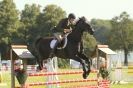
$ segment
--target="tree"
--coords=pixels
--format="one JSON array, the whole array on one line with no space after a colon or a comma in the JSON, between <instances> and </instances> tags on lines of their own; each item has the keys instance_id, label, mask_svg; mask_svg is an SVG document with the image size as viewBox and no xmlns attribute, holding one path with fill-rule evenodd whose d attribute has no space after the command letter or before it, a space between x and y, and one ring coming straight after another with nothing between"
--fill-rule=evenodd
<instances>
[{"instance_id":1,"label":"tree","mask_svg":"<svg viewBox=\"0 0 133 88\"><path fill-rule=\"evenodd\" d=\"M41 15L39 16L37 21L39 30L40 30L40 36L50 36L50 29L58 24L59 21L66 16L66 12L62 10L62 8L58 6L51 4L52 5L48 5L43 9L43 13L39 14Z\"/></svg>"},{"instance_id":2,"label":"tree","mask_svg":"<svg viewBox=\"0 0 133 88\"><path fill-rule=\"evenodd\" d=\"M128 60L127 55L129 54L129 50L130 52L133 48L132 46L133 44L133 25L132 27L133 22L132 22L130 18L129 20L129 15L125 12L123 12L119 15L121 16L118 16L114 17L111 21L112 25L112 29L110 34L109 43L109 44L113 49L118 50L124 50L125 59L124 60L124 65L128 66L126 65L128 65Z\"/></svg>"},{"instance_id":3,"label":"tree","mask_svg":"<svg viewBox=\"0 0 133 88\"><path fill-rule=\"evenodd\" d=\"M16 9L15 4L11 1L13 0L2 0L4 1L0 2L0 40L6 43L9 43L9 40L11 40L11 36L13 32L15 32L18 26L18 20L19 22L18 17L18 11Z\"/></svg>"},{"instance_id":4,"label":"tree","mask_svg":"<svg viewBox=\"0 0 133 88\"><path fill-rule=\"evenodd\" d=\"M35 4L30 5L26 4L24 10L22 10L20 22L21 22L21 26L18 31L18 34L19 38L22 42L20 43L28 44L26 43L33 42L33 40L36 36L37 35L37 31L38 31L36 22L38 15L39 17L40 11L40 6Z\"/></svg>"},{"instance_id":5,"label":"tree","mask_svg":"<svg viewBox=\"0 0 133 88\"><path fill-rule=\"evenodd\" d=\"M2 47L4 43L5 45L4 46L12 43L12 34L15 33L19 25L18 22L19 24L18 14L18 10L17 12L15 4L11 1L13 0L4 0L0 2L0 44L1 42L0 46L2 43ZM6 48L1 47L4 49L2 51L6 51L7 46ZM1 52L3 53L5 52Z\"/></svg>"},{"instance_id":6,"label":"tree","mask_svg":"<svg viewBox=\"0 0 133 88\"><path fill-rule=\"evenodd\" d=\"M97 42L95 38L91 35L87 33L84 33L83 38L83 42L85 53L88 57L90 57L95 49L95 48L97 44Z\"/></svg>"},{"instance_id":7,"label":"tree","mask_svg":"<svg viewBox=\"0 0 133 88\"><path fill-rule=\"evenodd\" d=\"M107 44L108 38L109 33L112 27L110 20L94 19L92 19L91 22L91 24L95 30L95 37L97 41L101 44Z\"/></svg>"}]
</instances>

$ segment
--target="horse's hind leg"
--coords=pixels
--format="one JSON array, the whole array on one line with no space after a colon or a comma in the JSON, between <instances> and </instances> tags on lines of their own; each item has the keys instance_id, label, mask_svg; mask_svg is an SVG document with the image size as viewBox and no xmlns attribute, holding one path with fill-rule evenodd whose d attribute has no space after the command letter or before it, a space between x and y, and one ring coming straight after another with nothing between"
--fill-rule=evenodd
<instances>
[{"instance_id":1,"label":"horse's hind leg","mask_svg":"<svg viewBox=\"0 0 133 88\"><path fill-rule=\"evenodd\" d=\"M73 57L72 58L72 59L77 61L81 63L82 64L83 72L84 70L83 74L83 78L86 79L88 75L87 74L87 70L88 72L87 68L88 69L86 65L85 60L84 60L77 56Z\"/></svg>"},{"instance_id":2,"label":"horse's hind leg","mask_svg":"<svg viewBox=\"0 0 133 88\"><path fill-rule=\"evenodd\" d=\"M41 56L38 49L38 51L37 51L36 49L36 59L37 63L39 66L38 65L37 70L42 70L43 68L43 61Z\"/></svg>"},{"instance_id":3,"label":"horse's hind leg","mask_svg":"<svg viewBox=\"0 0 133 88\"><path fill-rule=\"evenodd\" d=\"M43 68L43 60L38 58L37 57L37 62L39 66L38 65L37 70L42 70Z\"/></svg>"}]
</instances>

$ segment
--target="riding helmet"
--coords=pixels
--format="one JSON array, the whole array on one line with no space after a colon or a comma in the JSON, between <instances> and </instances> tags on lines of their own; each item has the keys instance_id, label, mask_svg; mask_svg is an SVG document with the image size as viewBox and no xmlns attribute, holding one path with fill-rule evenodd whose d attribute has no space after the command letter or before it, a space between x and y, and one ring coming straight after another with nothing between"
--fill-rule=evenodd
<instances>
[{"instance_id":1,"label":"riding helmet","mask_svg":"<svg viewBox=\"0 0 133 88\"><path fill-rule=\"evenodd\" d=\"M70 18L74 19L77 17L72 13L71 12L68 16L69 19L72 19Z\"/></svg>"}]
</instances>

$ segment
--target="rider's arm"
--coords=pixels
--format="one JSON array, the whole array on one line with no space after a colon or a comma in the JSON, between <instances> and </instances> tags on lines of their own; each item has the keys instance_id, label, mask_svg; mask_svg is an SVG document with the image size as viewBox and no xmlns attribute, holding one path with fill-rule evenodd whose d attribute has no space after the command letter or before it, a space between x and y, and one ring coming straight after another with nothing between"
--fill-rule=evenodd
<instances>
[{"instance_id":1,"label":"rider's arm","mask_svg":"<svg viewBox=\"0 0 133 88\"><path fill-rule=\"evenodd\" d=\"M69 33L73 30L68 29L64 29L64 33Z\"/></svg>"},{"instance_id":2,"label":"rider's arm","mask_svg":"<svg viewBox=\"0 0 133 88\"><path fill-rule=\"evenodd\" d=\"M71 32L72 28L71 27L68 23L68 19L66 18L67 19L62 19L57 26L57 30L59 30L61 32L67 33Z\"/></svg>"},{"instance_id":3,"label":"rider's arm","mask_svg":"<svg viewBox=\"0 0 133 88\"><path fill-rule=\"evenodd\" d=\"M62 19L58 24L56 28L58 32L64 32L64 25L63 27L64 23L64 19Z\"/></svg>"}]
</instances>

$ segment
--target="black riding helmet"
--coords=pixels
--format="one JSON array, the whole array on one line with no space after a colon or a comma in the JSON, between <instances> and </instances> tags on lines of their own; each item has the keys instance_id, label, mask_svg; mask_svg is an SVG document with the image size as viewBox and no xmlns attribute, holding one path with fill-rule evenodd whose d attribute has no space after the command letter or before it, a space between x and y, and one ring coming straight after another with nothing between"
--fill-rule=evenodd
<instances>
[{"instance_id":1,"label":"black riding helmet","mask_svg":"<svg viewBox=\"0 0 133 88\"><path fill-rule=\"evenodd\" d=\"M72 13L71 12L68 16L69 19L72 19L70 18L74 19L77 17Z\"/></svg>"}]
</instances>

